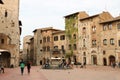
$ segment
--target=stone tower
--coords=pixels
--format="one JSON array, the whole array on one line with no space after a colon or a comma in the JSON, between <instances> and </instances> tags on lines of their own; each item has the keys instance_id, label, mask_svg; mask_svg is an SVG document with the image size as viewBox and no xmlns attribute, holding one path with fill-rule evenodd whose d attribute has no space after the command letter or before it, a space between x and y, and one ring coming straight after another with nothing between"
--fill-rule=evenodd
<instances>
[{"instance_id":1,"label":"stone tower","mask_svg":"<svg viewBox=\"0 0 120 80\"><path fill-rule=\"evenodd\" d=\"M0 62L5 64L4 65L4 66L9 67L12 65L13 66L18 66L19 62L19 58L20 44L20 40L21 28L18 26L22 25L18 23L20 23L19 18L19 0L0 0L0 45L1 53L2 53L0 57L1 57ZM5 57L6 56L8 57Z\"/></svg>"}]
</instances>

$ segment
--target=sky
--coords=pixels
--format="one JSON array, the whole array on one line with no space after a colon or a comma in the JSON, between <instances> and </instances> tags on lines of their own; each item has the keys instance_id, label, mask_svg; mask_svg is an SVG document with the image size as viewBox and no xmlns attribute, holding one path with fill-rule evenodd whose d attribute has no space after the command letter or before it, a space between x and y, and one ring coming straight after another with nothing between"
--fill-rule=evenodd
<instances>
[{"instance_id":1,"label":"sky","mask_svg":"<svg viewBox=\"0 0 120 80\"><path fill-rule=\"evenodd\" d=\"M52 27L56 29L59 29L64 30L65 26L64 21L64 16L77 12L81 11L85 11L90 15L94 15L100 13L104 12L102 11L107 11L114 17L119 16L120 14L120 0L20 0L20 7L19 14L19 18L22 22L22 27L21 42L22 45L23 37L24 37L28 35L33 35L33 32L35 29L47 27Z\"/></svg>"}]
</instances>

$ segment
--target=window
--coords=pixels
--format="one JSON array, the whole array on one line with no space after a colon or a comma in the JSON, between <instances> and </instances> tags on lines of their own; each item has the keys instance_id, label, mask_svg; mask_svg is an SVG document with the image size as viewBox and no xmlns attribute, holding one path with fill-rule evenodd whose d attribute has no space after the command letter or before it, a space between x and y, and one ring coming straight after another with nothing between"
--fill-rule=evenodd
<instances>
[{"instance_id":1,"label":"window","mask_svg":"<svg viewBox=\"0 0 120 80\"><path fill-rule=\"evenodd\" d=\"M71 48L71 44L69 44L69 50L71 50L72 46Z\"/></svg>"},{"instance_id":2,"label":"window","mask_svg":"<svg viewBox=\"0 0 120 80\"><path fill-rule=\"evenodd\" d=\"M61 35L60 38L60 40L65 40L65 35Z\"/></svg>"},{"instance_id":3,"label":"window","mask_svg":"<svg viewBox=\"0 0 120 80\"><path fill-rule=\"evenodd\" d=\"M103 31L105 31L107 27L105 24L103 27Z\"/></svg>"},{"instance_id":4,"label":"window","mask_svg":"<svg viewBox=\"0 0 120 80\"><path fill-rule=\"evenodd\" d=\"M48 35L47 40L47 42L50 42L50 37Z\"/></svg>"},{"instance_id":5,"label":"window","mask_svg":"<svg viewBox=\"0 0 120 80\"><path fill-rule=\"evenodd\" d=\"M108 27L109 30L113 29L112 28L112 24L109 24Z\"/></svg>"},{"instance_id":6,"label":"window","mask_svg":"<svg viewBox=\"0 0 120 80\"><path fill-rule=\"evenodd\" d=\"M76 44L73 45L74 50L78 49L77 48Z\"/></svg>"},{"instance_id":7,"label":"window","mask_svg":"<svg viewBox=\"0 0 120 80\"><path fill-rule=\"evenodd\" d=\"M86 56L86 52L83 52L83 56Z\"/></svg>"},{"instance_id":8,"label":"window","mask_svg":"<svg viewBox=\"0 0 120 80\"><path fill-rule=\"evenodd\" d=\"M110 44L113 45L114 45L114 39L112 37L110 40Z\"/></svg>"},{"instance_id":9,"label":"window","mask_svg":"<svg viewBox=\"0 0 120 80\"><path fill-rule=\"evenodd\" d=\"M87 28L83 27L83 33L86 33L86 29Z\"/></svg>"},{"instance_id":10,"label":"window","mask_svg":"<svg viewBox=\"0 0 120 80\"><path fill-rule=\"evenodd\" d=\"M120 23L117 24L117 29L120 30Z\"/></svg>"},{"instance_id":11,"label":"window","mask_svg":"<svg viewBox=\"0 0 120 80\"><path fill-rule=\"evenodd\" d=\"M120 47L120 40L118 40L118 44Z\"/></svg>"},{"instance_id":12,"label":"window","mask_svg":"<svg viewBox=\"0 0 120 80\"><path fill-rule=\"evenodd\" d=\"M96 40L92 40L92 46L95 46L96 44Z\"/></svg>"},{"instance_id":13,"label":"window","mask_svg":"<svg viewBox=\"0 0 120 80\"><path fill-rule=\"evenodd\" d=\"M58 46L54 46L54 49L58 49Z\"/></svg>"},{"instance_id":14,"label":"window","mask_svg":"<svg viewBox=\"0 0 120 80\"><path fill-rule=\"evenodd\" d=\"M104 51L103 49L103 55L107 54L106 53L105 49Z\"/></svg>"},{"instance_id":15,"label":"window","mask_svg":"<svg viewBox=\"0 0 120 80\"><path fill-rule=\"evenodd\" d=\"M73 38L76 39L76 34L75 35L74 33Z\"/></svg>"},{"instance_id":16,"label":"window","mask_svg":"<svg viewBox=\"0 0 120 80\"><path fill-rule=\"evenodd\" d=\"M92 32L95 33L96 31L96 26L92 26Z\"/></svg>"},{"instance_id":17,"label":"window","mask_svg":"<svg viewBox=\"0 0 120 80\"><path fill-rule=\"evenodd\" d=\"M40 40L40 44L42 44L42 40Z\"/></svg>"},{"instance_id":18,"label":"window","mask_svg":"<svg viewBox=\"0 0 120 80\"><path fill-rule=\"evenodd\" d=\"M107 39L104 39L103 41L103 45L107 45Z\"/></svg>"},{"instance_id":19,"label":"window","mask_svg":"<svg viewBox=\"0 0 120 80\"><path fill-rule=\"evenodd\" d=\"M83 47L85 47L85 39L83 39Z\"/></svg>"},{"instance_id":20,"label":"window","mask_svg":"<svg viewBox=\"0 0 120 80\"><path fill-rule=\"evenodd\" d=\"M44 37L43 40L43 42L46 42L46 37Z\"/></svg>"},{"instance_id":21,"label":"window","mask_svg":"<svg viewBox=\"0 0 120 80\"><path fill-rule=\"evenodd\" d=\"M9 16L8 15L8 13L6 9L5 11L5 17Z\"/></svg>"},{"instance_id":22,"label":"window","mask_svg":"<svg viewBox=\"0 0 120 80\"><path fill-rule=\"evenodd\" d=\"M50 47L48 45L47 47L47 51L50 51Z\"/></svg>"},{"instance_id":23,"label":"window","mask_svg":"<svg viewBox=\"0 0 120 80\"><path fill-rule=\"evenodd\" d=\"M43 51L46 51L46 47L43 47Z\"/></svg>"},{"instance_id":24,"label":"window","mask_svg":"<svg viewBox=\"0 0 120 80\"><path fill-rule=\"evenodd\" d=\"M62 44L61 49L64 50L64 45L63 46Z\"/></svg>"},{"instance_id":25,"label":"window","mask_svg":"<svg viewBox=\"0 0 120 80\"><path fill-rule=\"evenodd\" d=\"M0 39L0 44L4 44L4 39Z\"/></svg>"},{"instance_id":26,"label":"window","mask_svg":"<svg viewBox=\"0 0 120 80\"><path fill-rule=\"evenodd\" d=\"M58 41L58 36L55 36L54 39L54 41Z\"/></svg>"}]
</instances>

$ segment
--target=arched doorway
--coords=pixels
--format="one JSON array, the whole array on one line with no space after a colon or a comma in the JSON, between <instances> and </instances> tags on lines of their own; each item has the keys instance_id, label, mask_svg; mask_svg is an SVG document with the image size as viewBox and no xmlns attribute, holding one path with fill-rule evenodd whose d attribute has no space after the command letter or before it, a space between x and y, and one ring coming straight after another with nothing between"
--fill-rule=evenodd
<instances>
[{"instance_id":1,"label":"arched doorway","mask_svg":"<svg viewBox=\"0 0 120 80\"><path fill-rule=\"evenodd\" d=\"M107 66L107 62L106 58L103 58L103 65L106 66Z\"/></svg>"},{"instance_id":2,"label":"arched doorway","mask_svg":"<svg viewBox=\"0 0 120 80\"><path fill-rule=\"evenodd\" d=\"M92 62L93 65L97 65L97 56L95 55L93 55L91 56Z\"/></svg>"},{"instance_id":3,"label":"arched doorway","mask_svg":"<svg viewBox=\"0 0 120 80\"><path fill-rule=\"evenodd\" d=\"M4 64L4 67L10 67L10 56L11 56L9 52L1 52L0 58L0 62L3 66Z\"/></svg>"},{"instance_id":4,"label":"arched doorway","mask_svg":"<svg viewBox=\"0 0 120 80\"><path fill-rule=\"evenodd\" d=\"M110 56L109 57L109 65L113 65L111 64L115 62L115 57L112 55Z\"/></svg>"},{"instance_id":5,"label":"arched doorway","mask_svg":"<svg viewBox=\"0 0 120 80\"><path fill-rule=\"evenodd\" d=\"M73 57L74 64L75 63L76 64L77 63L77 59L75 54Z\"/></svg>"}]
</instances>

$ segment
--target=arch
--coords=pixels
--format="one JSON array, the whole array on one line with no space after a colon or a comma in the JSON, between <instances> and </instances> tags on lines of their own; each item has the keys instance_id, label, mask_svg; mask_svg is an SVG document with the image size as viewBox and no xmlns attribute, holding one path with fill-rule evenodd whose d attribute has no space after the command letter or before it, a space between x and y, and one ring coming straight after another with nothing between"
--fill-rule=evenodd
<instances>
[{"instance_id":1,"label":"arch","mask_svg":"<svg viewBox=\"0 0 120 80\"><path fill-rule=\"evenodd\" d=\"M4 65L6 67L10 67L10 62L11 54L8 52L1 52L0 59L0 64Z\"/></svg>"},{"instance_id":2,"label":"arch","mask_svg":"<svg viewBox=\"0 0 120 80\"><path fill-rule=\"evenodd\" d=\"M91 53L98 53L94 50L92 50Z\"/></svg>"},{"instance_id":3,"label":"arch","mask_svg":"<svg viewBox=\"0 0 120 80\"><path fill-rule=\"evenodd\" d=\"M115 56L111 55L109 57L109 65L113 65L111 64L115 62Z\"/></svg>"},{"instance_id":4,"label":"arch","mask_svg":"<svg viewBox=\"0 0 120 80\"><path fill-rule=\"evenodd\" d=\"M93 55L91 56L92 62L93 65L97 65L97 56L95 55Z\"/></svg>"},{"instance_id":5,"label":"arch","mask_svg":"<svg viewBox=\"0 0 120 80\"><path fill-rule=\"evenodd\" d=\"M107 62L106 58L103 58L103 65L106 66L107 66Z\"/></svg>"}]
</instances>

